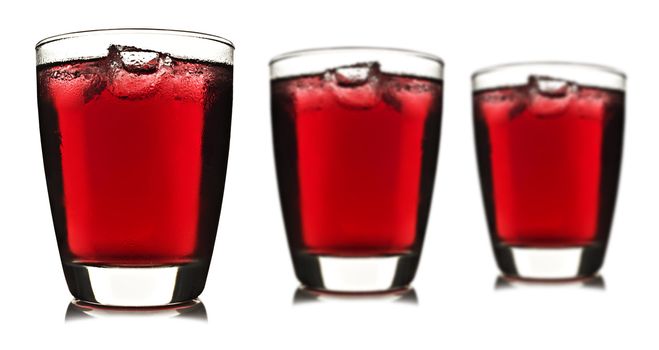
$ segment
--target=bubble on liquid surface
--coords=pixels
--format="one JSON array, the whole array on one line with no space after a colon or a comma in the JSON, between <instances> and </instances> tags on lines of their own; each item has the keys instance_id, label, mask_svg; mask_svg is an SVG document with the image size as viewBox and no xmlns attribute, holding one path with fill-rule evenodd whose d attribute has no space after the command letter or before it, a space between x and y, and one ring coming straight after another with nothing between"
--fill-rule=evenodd
<instances>
[{"instance_id":1,"label":"bubble on liquid surface","mask_svg":"<svg viewBox=\"0 0 659 350\"><path fill-rule=\"evenodd\" d=\"M540 118L546 119L551 118L560 117L565 110L570 106L572 102L577 96L579 88L577 83L563 79L544 76L530 76L528 87L529 103L528 107L530 111Z\"/></svg>"},{"instance_id":2,"label":"bubble on liquid surface","mask_svg":"<svg viewBox=\"0 0 659 350\"><path fill-rule=\"evenodd\" d=\"M326 71L324 75L324 79L329 85L338 101L342 106L354 109L367 109L376 105L380 100L381 93L379 85L380 75L380 68L378 62L370 62L340 67Z\"/></svg>"}]
</instances>

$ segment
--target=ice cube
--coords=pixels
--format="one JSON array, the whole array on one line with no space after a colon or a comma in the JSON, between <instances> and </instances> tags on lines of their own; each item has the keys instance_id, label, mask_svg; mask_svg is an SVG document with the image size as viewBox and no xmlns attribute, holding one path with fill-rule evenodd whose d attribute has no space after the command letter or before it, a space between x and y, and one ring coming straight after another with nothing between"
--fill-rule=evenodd
<instances>
[{"instance_id":1,"label":"ice cube","mask_svg":"<svg viewBox=\"0 0 659 350\"><path fill-rule=\"evenodd\" d=\"M92 61L73 64L66 64L47 70L46 72L51 83L67 86L71 92L71 96L78 96L82 97L82 102L87 103L103 92L107 84L105 66L101 63Z\"/></svg>"},{"instance_id":2,"label":"ice cube","mask_svg":"<svg viewBox=\"0 0 659 350\"><path fill-rule=\"evenodd\" d=\"M387 79L387 81L381 83L384 85L382 95L382 100L396 111L400 112L402 109L402 103L401 98L404 99L400 94L413 94L424 93L430 91L429 87L426 82L421 82L406 78L400 78L396 77L396 78Z\"/></svg>"},{"instance_id":3,"label":"ice cube","mask_svg":"<svg viewBox=\"0 0 659 350\"><path fill-rule=\"evenodd\" d=\"M565 97L576 92L578 88L577 84L570 81L544 76L529 76L529 84L534 91L535 92L545 97L552 98L560 98Z\"/></svg>"},{"instance_id":4,"label":"ice cube","mask_svg":"<svg viewBox=\"0 0 659 350\"><path fill-rule=\"evenodd\" d=\"M99 75L95 75L90 81L88 86L85 89L83 93L84 103L88 103L103 92L106 87L107 82L104 76Z\"/></svg>"},{"instance_id":5,"label":"ice cube","mask_svg":"<svg viewBox=\"0 0 659 350\"><path fill-rule=\"evenodd\" d=\"M395 110L399 112L403 111L402 110L402 103L398 96L399 91L394 88L387 88L383 94L382 95L382 100L388 105Z\"/></svg>"},{"instance_id":6,"label":"ice cube","mask_svg":"<svg viewBox=\"0 0 659 350\"><path fill-rule=\"evenodd\" d=\"M529 76L529 91L530 103L528 107L531 112L535 114L538 118L544 119L548 119L560 117L571 104L578 93L578 85L571 81L544 76Z\"/></svg>"},{"instance_id":7,"label":"ice cube","mask_svg":"<svg viewBox=\"0 0 659 350\"><path fill-rule=\"evenodd\" d=\"M117 97L124 99L142 99L150 96L157 92L159 88L160 82L164 75L172 70L171 64L166 63L171 61L166 54L132 47L120 46L110 46L109 51L110 64L109 69L110 80L108 88L111 93Z\"/></svg>"},{"instance_id":8,"label":"ice cube","mask_svg":"<svg viewBox=\"0 0 659 350\"><path fill-rule=\"evenodd\" d=\"M381 93L379 85L380 71L378 62L371 62L341 67L326 71L324 78L327 83L328 82L336 97L339 103L348 108L361 109L367 109L376 105L380 100Z\"/></svg>"},{"instance_id":9,"label":"ice cube","mask_svg":"<svg viewBox=\"0 0 659 350\"><path fill-rule=\"evenodd\" d=\"M368 82L370 77L378 73L379 73L379 65L374 62L369 63L363 63L350 66L336 68L332 73L333 73L336 83L341 86L348 87L353 87L363 85Z\"/></svg>"},{"instance_id":10,"label":"ice cube","mask_svg":"<svg viewBox=\"0 0 659 350\"><path fill-rule=\"evenodd\" d=\"M488 119L495 119L501 121L510 121L522 116L526 109L529 103L528 91L528 87L516 87L514 88L503 88L495 90L480 92L475 95L476 102L478 107L486 110L497 117L488 117Z\"/></svg>"},{"instance_id":11,"label":"ice cube","mask_svg":"<svg viewBox=\"0 0 659 350\"><path fill-rule=\"evenodd\" d=\"M146 51L123 51L119 53L124 69L130 72L137 73L150 73L155 72L159 68L160 62L160 54L156 52Z\"/></svg>"},{"instance_id":12,"label":"ice cube","mask_svg":"<svg viewBox=\"0 0 659 350\"><path fill-rule=\"evenodd\" d=\"M508 115L509 119L513 119L519 116L527 109L529 102L528 95L524 92L515 91L517 92L512 92L508 99L511 104Z\"/></svg>"},{"instance_id":13,"label":"ice cube","mask_svg":"<svg viewBox=\"0 0 659 350\"><path fill-rule=\"evenodd\" d=\"M576 108L578 115L581 119L592 120L600 120L606 115L606 107L609 103L609 98L603 91L596 89L582 89L578 97L575 102Z\"/></svg>"}]
</instances>

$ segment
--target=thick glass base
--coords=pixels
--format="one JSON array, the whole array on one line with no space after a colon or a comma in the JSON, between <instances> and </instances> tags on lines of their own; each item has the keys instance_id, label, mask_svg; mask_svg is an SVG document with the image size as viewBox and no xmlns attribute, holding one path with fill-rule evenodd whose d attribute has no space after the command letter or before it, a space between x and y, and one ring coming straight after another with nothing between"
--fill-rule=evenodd
<instances>
[{"instance_id":1,"label":"thick glass base","mask_svg":"<svg viewBox=\"0 0 659 350\"><path fill-rule=\"evenodd\" d=\"M602 266L604 255L604 248L600 245L593 245L569 247L521 247L501 244L494 248L499 267L505 276L522 279L535 280L569 280L590 277L596 274Z\"/></svg>"},{"instance_id":2,"label":"thick glass base","mask_svg":"<svg viewBox=\"0 0 659 350\"><path fill-rule=\"evenodd\" d=\"M369 302L386 303L390 302L397 303L403 303L417 305L418 299L416 291L412 288L408 288L398 289L390 292L378 293L329 293L316 290L301 286L294 292L293 301L293 305L318 302L338 302L342 303L347 302L356 302L360 303Z\"/></svg>"},{"instance_id":3,"label":"thick glass base","mask_svg":"<svg viewBox=\"0 0 659 350\"><path fill-rule=\"evenodd\" d=\"M531 289L535 288L542 289L580 289L605 290L606 286L604 278L599 275L594 275L596 276L564 280L549 280L545 281L539 280L520 279L512 277L502 276L497 276L494 287L495 290L500 291L512 289Z\"/></svg>"},{"instance_id":4,"label":"thick glass base","mask_svg":"<svg viewBox=\"0 0 659 350\"><path fill-rule=\"evenodd\" d=\"M207 268L204 264L194 263L179 265L144 267L89 265L78 263L66 263L64 267L65 276L72 295L77 299L90 304L115 307L150 307L172 305L191 301L200 295L205 283Z\"/></svg>"},{"instance_id":5,"label":"thick glass base","mask_svg":"<svg viewBox=\"0 0 659 350\"><path fill-rule=\"evenodd\" d=\"M407 254L403 255L372 256L364 257L318 255L301 253L294 258L296 273L301 283L307 288L330 293L368 293L389 292L407 288L410 284L414 277L418 263L418 255Z\"/></svg>"},{"instance_id":6,"label":"thick glass base","mask_svg":"<svg viewBox=\"0 0 659 350\"><path fill-rule=\"evenodd\" d=\"M126 317L126 316L136 318L142 317L151 319L183 318L207 322L208 318L204 304L198 298L188 302L178 303L170 306L138 308L134 307L111 307L99 306L96 304L89 304L79 300L74 300L68 305L65 316L65 322L80 320L99 318Z\"/></svg>"}]
</instances>

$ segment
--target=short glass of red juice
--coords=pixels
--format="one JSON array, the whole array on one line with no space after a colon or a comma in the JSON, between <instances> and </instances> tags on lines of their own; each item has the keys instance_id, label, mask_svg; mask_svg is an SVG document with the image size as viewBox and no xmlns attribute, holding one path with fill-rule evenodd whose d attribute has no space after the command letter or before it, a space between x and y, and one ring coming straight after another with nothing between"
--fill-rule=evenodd
<instances>
[{"instance_id":1,"label":"short glass of red juice","mask_svg":"<svg viewBox=\"0 0 659 350\"><path fill-rule=\"evenodd\" d=\"M476 145L482 192L489 230L497 263L504 276L534 280L565 280L585 278L595 275L602 266L612 222L619 179L623 140L625 75L615 69L591 64L549 62L512 64L484 69L473 74L473 107Z\"/></svg>"},{"instance_id":2,"label":"short glass of red juice","mask_svg":"<svg viewBox=\"0 0 659 350\"><path fill-rule=\"evenodd\" d=\"M428 218L438 154L442 105L442 60L434 56L417 52L393 49L367 48L329 48L293 52L276 57L271 62L271 98L274 145L280 197L292 260L298 280L309 289L342 293L368 293L401 290L410 284L416 272Z\"/></svg>"},{"instance_id":3,"label":"short glass of red juice","mask_svg":"<svg viewBox=\"0 0 659 350\"><path fill-rule=\"evenodd\" d=\"M38 105L43 158L54 226L66 281L73 296L83 302L108 306L145 307L182 303L196 298L204 288L217 229L223 192L229 145L232 99L233 46L228 40L212 35L180 31L138 29L115 29L71 33L44 39L37 44Z\"/></svg>"}]
</instances>

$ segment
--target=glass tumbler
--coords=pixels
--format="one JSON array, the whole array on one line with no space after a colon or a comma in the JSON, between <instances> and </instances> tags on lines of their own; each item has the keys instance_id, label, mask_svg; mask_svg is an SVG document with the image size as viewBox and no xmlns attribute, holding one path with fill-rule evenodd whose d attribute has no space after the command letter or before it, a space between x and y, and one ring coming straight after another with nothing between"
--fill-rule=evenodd
<instances>
[{"instance_id":1,"label":"glass tumbler","mask_svg":"<svg viewBox=\"0 0 659 350\"><path fill-rule=\"evenodd\" d=\"M39 118L44 165L55 231L66 280L73 296L84 302L111 306L138 307L164 305L185 302L197 297L204 288L217 229L223 192L229 145L232 99L233 45L225 39L207 34L179 31L135 29L113 29L65 34L42 40L36 45Z\"/></svg>"},{"instance_id":2,"label":"glass tumbler","mask_svg":"<svg viewBox=\"0 0 659 350\"><path fill-rule=\"evenodd\" d=\"M596 65L568 63L525 63L499 66L482 70L473 75L473 103L475 134L482 192L496 260L504 275L518 278L548 280L573 279L595 275L602 265L612 221L620 171L623 133L625 75L613 69Z\"/></svg>"},{"instance_id":3,"label":"glass tumbler","mask_svg":"<svg viewBox=\"0 0 659 350\"><path fill-rule=\"evenodd\" d=\"M296 274L301 283L311 289L334 292L357 293L381 292L405 288L410 284L416 272L427 222L435 174L439 142L442 104L442 61L437 57L423 53L392 49L366 48L329 48L293 52L276 57L270 62L272 119L276 163L280 196L290 249Z\"/></svg>"}]
</instances>

